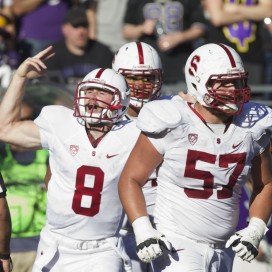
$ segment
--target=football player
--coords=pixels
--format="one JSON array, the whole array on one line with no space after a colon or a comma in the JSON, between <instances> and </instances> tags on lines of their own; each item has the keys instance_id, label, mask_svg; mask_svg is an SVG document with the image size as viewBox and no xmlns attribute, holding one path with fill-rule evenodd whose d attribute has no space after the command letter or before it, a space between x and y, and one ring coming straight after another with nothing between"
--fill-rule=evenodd
<instances>
[{"instance_id":1,"label":"football player","mask_svg":"<svg viewBox=\"0 0 272 272\"><path fill-rule=\"evenodd\" d=\"M135 120L137 117L142 107L147 103L160 97L160 93L162 84L162 76L163 72L160 58L156 50L151 46L143 42L131 42L122 46L117 52L114 57L112 68L116 71L124 76L131 92L130 104L125 119L130 120ZM136 254L135 247L136 245L134 233L131 225L125 216L124 222L120 233L123 237L124 244L127 252L132 262L132 271L136 272L145 271L143 272L151 271L151 264L140 262ZM143 187L143 191L148 212L151 222L153 221L153 215L156 193L156 172L154 171L146 181Z\"/></svg>"},{"instance_id":2,"label":"football player","mask_svg":"<svg viewBox=\"0 0 272 272\"><path fill-rule=\"evenodd\" d=\"M207 44L196 49L189 57L185 66L186 82L189 94L196 99L195 103L178 100L163 100L151 102L144 106L139 115L137 125L142 132L123 170L119 183L119 196L134 230L136 240L138 257L145 262L153 262L154 271L185 271L183 272L196 271L231 272L235 253L244 260L249 262L257 256L259 243L267 230L266 225L272 210L272 163L269 149L272 125L272 113L269 107L256 103L250 102L250 89L247 83L247 75L240 57L234 49L223 44ZM253 180L253 191L250 204L250 220L248 226L240 231L235 232L239 214L239 201L242 187L247 180L250 172ZM159 164L157 194L154 216L155 229L148 218L142 190L146 180Z\"/></svg>"},{"instance_id":3,"label":"football player","mask_svg":"<svg viewBox=\"0 0 272 272\"><path fill-rule=\"evenodd\" d=\"M46 68L45 61L54 55L51 46L32 57L27 59L17 69L0 106L0 139L5 142L23 147L27 149L49 149L49 163L52 174L48 184L47 201L47 223L41 232L37 255L33 268L33 272L48 271L114 271L119 272L123 270L123 264L128 272L131 268L130 261L124 251L122 241L119 236L119 232L123 210L119 199L117 182L122 169L133 146L139 134L133 121L122 120L129 106L130 92L124 77L113 70L98 68L87 74L83 80L78 84L74 100L74 110L59 105L47 106L43 108L39 116L34 121L17 121L24 90L28 80L44 75Z\"/></svg>"}]
</instances>

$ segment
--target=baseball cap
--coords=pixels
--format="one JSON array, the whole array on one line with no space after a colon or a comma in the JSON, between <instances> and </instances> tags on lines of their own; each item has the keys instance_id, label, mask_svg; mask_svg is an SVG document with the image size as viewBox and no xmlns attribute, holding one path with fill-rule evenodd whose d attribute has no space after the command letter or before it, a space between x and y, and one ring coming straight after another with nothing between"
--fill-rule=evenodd
<instances>
[{"instance_id":1,"label":"baseball cap","mask_svg":"<svg viewBox=\"0 0 272 272\"><path fill-rule=\"evenodd\" d=\"M64 18L64 23L68 23L72 25L74 27L80 27L78 26L88 27L89 23L86 13L85 9L80 8L76 7L69 9Z\"/></svg>"}]
</instances>

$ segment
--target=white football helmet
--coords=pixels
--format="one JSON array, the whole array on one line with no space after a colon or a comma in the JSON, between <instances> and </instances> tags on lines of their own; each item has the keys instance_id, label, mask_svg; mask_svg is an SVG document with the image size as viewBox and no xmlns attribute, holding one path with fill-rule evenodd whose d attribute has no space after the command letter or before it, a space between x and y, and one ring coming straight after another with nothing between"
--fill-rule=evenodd
<instances>
[{"instance_id":1,"label":"white football helmet","mask_svg":"<svg viewBox=\"0 0 272 272\"><path fill-rule=\"evenodd\" d=\"M114 70L120 73L124 76L154 76L153 82L133 83L128 83L131 92L131 96L130 105L135 108L140 109L143 105L151 100L155 99L160 96L160 92L162 84L162 67L160 58L156 50L151 46L143 42L131 42L122 46L116 53L113 60L112 67Z\"/></svg>"},{"instance_id":2,"label":"white football helmet","mask_svg":"<svg viewBox=\"0 0 272 272\"><path fill-rule=\"evenodd\" d=\"M194 97L202 105L206 107L214 108L222 112L229 114L237 114L242 110L244 103L249 101L251 92L250 88L247 84L248 73L245 71L243 63L237 52L232 48L223 44L215 44L212 43L201 46L193 51L187 60L185 68L185 74L188 93ZM235 88L230 92L223 93L216 88L217 85L233 84Z\"/></svg>"},{"instance_id":3,"label":"white football helmet","mask_svg":"<svg viewBox=\"0 0 272 272\"><path fill-rule=\"evenodd\" d=\"M106 123L115 123L121 120L126 113L129 106L130 95L130 91L126 82L123 76L111 69L99 68L94 70L89 73L84 77L83 81L78 83L77 88L74 99L74 116L79 117L83 119L87 122L91 124ZM104 90L109 92L113 94L113 101L109 104L101 100L96 99L90 103L90 98L86 97L85 90L90 88L94 88ZM100 102L105 103L106 107L102 107L96 102ZM101 111L93 110L101 107Z\"/></svg>"}]
</instances>

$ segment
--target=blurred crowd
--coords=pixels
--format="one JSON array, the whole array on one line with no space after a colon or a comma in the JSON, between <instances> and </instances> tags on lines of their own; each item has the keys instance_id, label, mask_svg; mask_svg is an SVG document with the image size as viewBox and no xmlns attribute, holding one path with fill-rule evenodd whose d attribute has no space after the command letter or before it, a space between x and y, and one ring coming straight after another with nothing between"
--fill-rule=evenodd
<instances>
[{"instance_id":1,"label":"blurred crowd","mask_svg":"<svg viewBox=\"0 0 272 272\"><path fill-rule=\"evenodd\" d=\"M174 1L158 0L153 1L119 0L22 0L1 0L0 5L0 16L1 66L0 71L1 87L6 88L13 70L28 56L32 56L49 45L53 44L58 57L48 64L50 79L74 86L85 73L100 66L110 67L113 56L117 49L127 41L141 40L150 44L157 49L162 60L164 71L164 81L163 94L174 94L184 86L184 76L183 67L188 56L196 47L209 42L222 42L235 48L242 57L249 74L249 84L272 84L272 70L271 65L272 45L271 0L236 1L208 0ZM269 95L269 90L263 95L268 99Z\"/></svg>"},{"instance_id":2,"label":"blurred crowd","mask_svg":"<svg viewBox=\"0 0 272 272\"><path fill-rule=\"evenodd\" d=\"M89 72L99 67L111 68L115 52L124 44L129 41L143 41L153 46L158 52L162 60L163 72L163 80L162 95L175 95L180 90L186 91L185 86L184 67L187 59L191 52L199 46L209 42L224 43L235 48L242 58L249 75L249 83L253 85L268 85L267 91L262 94L263 98L269 100L272 89L272 0L266 0L237 1L209 0L89 0L0 0L0 88L5 89L9 84L13 72L24 59L34 55L51 44L56 56L47 62L48 72L46 82L65 85L73 91L77 83ZM28 194L22 190L15 196L11 195L9 200L11 208L13 200L33 207L40 212L35 213L32 208L26 208L24 212L30 214L29 225L37 228L33 230L28 228L27 221L17 218L18 222L24 222L23 226L16 223L13 230L14 253L22 251L22 239L19 246L14 244L19 238L34 237L29 248L31 254L28 259L21 256L25 263L29 259L29 265L24 271L20 263L20 270L16 270L16 260L13 272L31 271L31 265L35 257L35 250L40 227L43 223L40 213L44 213L45 207L42 183L48 162L46 154L41 154L42 160L38 162L33 153L24 153L25 156L20 155L18 150L2 145L2 170L2 174L4 167L7 172L17 170L19 165L32 165L43 164L42 170L36 177L32 174L25 177L16 176L17 181L4 177L7 182L11 182L10 186L21 185L36 178L39 190L28 187L27 192L33 190L32 198L26 204L22 199ZM262 255L255 262L257 266L246 267L247 271L272 272L272 236L270 231L262 245ZM241 201L241 207L247 209L249 189L245 188L245 199ZM234 272L241 271L240 264L236 264L239 269L234 267ZM12 212L13 218L17 217L17 212ZM241 218L240 224L246 223L246 214L243 223ZM57 103L55 98L49 102Z\"/></svg>"}]
</instances>

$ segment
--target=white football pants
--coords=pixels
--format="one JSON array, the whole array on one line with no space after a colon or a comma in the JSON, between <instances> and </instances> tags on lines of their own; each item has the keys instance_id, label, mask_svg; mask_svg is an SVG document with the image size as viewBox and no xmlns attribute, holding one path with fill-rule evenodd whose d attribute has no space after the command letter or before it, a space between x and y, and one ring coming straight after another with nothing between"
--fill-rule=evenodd
<instances>
[{"instance_id":1,"label":"white football pants","mask_svg":"<svg viewBox=\"0 0 272 272\"><path fill-rule=\"evenodd\" d=\"M131 271L131 263L124 250L122 239L118 237L113 237L102 240L84 241L74 240L52 232L45 226L41 232L40 236L40 240L37 251L37 255L32 272L73 272L77 271L84 272L104 272L108 271L115 272Z\"/></svg>"},{"instance_id":2,"label":"white football pants","mask_svg":"<svg viewBox=\"0 0 272 272\"><path fill-rule=\"evenodd\" d=\"M167 239L171 242L176 252L172 253L165 251L163 255L154 260L152 264L153 266L154 272L162 272L160 271L169 272L231 272L235 253L230 249L226 249L223 245L219 246L212 244L208 244L203 242L195 241L185 237L170 237L166 235Z\"/></svg>"}]
</instances>

